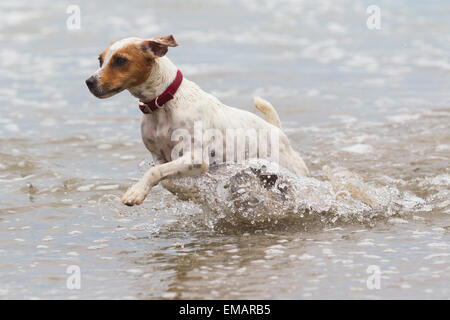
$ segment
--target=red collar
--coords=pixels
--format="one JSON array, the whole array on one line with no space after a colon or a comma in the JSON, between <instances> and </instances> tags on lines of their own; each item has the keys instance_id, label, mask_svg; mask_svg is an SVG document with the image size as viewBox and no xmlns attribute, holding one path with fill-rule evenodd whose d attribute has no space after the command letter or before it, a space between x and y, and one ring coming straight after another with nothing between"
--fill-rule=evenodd
<instances>
[{"instance_id":1,"label":"red collar","mask_svg":"<svg viewBox=\"0 0 450 320\"><path fill-rule=\"evenodd\" d=\"M150 101L146 102L140 102L139 108L144 114L148 114L158 109L163 108L164 104L173 99L175 94L179 88L182 82L183 78L182 74L179 69L175 79L172 83L163 93L154 99Z\"/></svg>"}]
</instances>

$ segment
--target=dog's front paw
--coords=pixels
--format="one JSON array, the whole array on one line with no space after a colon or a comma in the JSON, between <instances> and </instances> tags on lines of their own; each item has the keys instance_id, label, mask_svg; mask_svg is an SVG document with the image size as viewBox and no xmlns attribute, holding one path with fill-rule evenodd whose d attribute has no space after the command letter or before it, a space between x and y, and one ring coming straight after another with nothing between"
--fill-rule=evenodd
<instances>
[{"instance_id":1,"label":"dog's front paw","mask_svg":"<svg viewBox=\"0 0 450 320\"><path fill-rule=\"evenodd\" d=\"M150 191L151 188L147 186L140 182L138 182L130 188L128 190L123 196L121 200L123 204L130 206L136 205L140 205L144 200Z\"/></svg>"}]
</instances>

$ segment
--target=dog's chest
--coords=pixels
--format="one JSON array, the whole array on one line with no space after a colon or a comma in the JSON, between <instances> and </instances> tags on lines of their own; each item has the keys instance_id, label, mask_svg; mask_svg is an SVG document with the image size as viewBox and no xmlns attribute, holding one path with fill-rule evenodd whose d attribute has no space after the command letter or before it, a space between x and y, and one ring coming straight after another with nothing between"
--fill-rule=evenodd
<instances>
[{"instance_id":1,"label":"dog's chest","mask_svg":"<svg viewBox=\"0 0 450 320\"><path fill-rule=\"evenodd\" d=\"M175 144L171 139L173 132L175 128L172 122L165 115L159 116L144 117L141 124L141 133L144 144L149 151L168 161L172 160L171 159L171 152Z\"/></svg>"}]
</instances>

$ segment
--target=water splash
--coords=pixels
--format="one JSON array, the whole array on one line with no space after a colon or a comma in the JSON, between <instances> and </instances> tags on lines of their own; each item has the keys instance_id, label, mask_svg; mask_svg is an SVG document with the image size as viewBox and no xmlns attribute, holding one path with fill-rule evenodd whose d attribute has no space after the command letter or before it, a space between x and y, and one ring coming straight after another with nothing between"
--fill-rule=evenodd
<instances>
[{"instance_id":1,"label":"water splash","mask_svg":"<svg viewBox=\"0 0 450 320\"><path fill-rule=\"evenodd\" d=\"M326 166L322 169L328 179L322 180L310 177L297 177L287 170L261 159L252 159L243 164L221 165L210 168L209 172L200 176L173 179L162 182L163 186L182 200L192 201L202 208L203 214L198 216L196 221L214 230L233 230L266 229L294 227L312 228L323 225L354 222L372 224L377 220L408 212L424 204L424 200L389 186L374 186L365 184L359 176L346 170L333 170Z\"/></svg>"}]
</instances>

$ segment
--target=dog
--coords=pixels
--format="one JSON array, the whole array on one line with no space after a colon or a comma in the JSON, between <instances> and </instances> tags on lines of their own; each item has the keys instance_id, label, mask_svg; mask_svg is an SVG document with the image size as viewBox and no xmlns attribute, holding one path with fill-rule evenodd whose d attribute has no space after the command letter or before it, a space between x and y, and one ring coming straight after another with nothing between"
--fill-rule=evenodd
<instances>
[{"instance_id":1,"label":"dog","mask_svg":"<svg viewBox=\"0 0 450 320\"><path fill-rule=\"evenodd\" d=\"M254 99L255 107L264 115L264 119L250 112L227 106L222 103L214 96L201 90L195 83L185 78L177 68L166 56L169 47L178 47L173 35L146 39L133 37L120 40L113 43L99 56L100 68L85 81L92 95L102 99L110 97L124 90L128 90L132 95L140 100L140 108L143 113L141 131L143 143L151 153L156 165L150 168L122 197L122 203L129 206L141 204L154 186L166 179L199 175L208 171L215 152L204 152L206 141L194 141L191 149L184 150L175 157L174 152L181 142L173 139L174 131L182 129L194 134L195 123L200 121L203 126L202 130L214 129L224 133L227 129L250 128L275 131L278 135L279 157L279 164L298 176L309 176L308 169L300 155L292 148L287 137L282 130L278 114L270 103L258 97ZM193 164L193 157L198 152L201 156L200 162ZM267 158L258 148L256 157ZM226 148L227 139L217 142Z\"/></svg>"}]
</instances>

